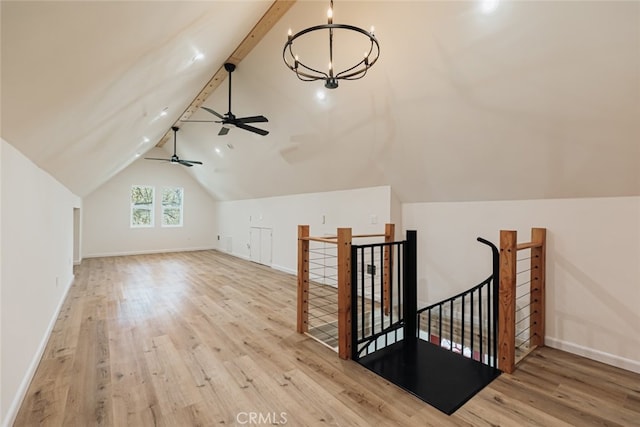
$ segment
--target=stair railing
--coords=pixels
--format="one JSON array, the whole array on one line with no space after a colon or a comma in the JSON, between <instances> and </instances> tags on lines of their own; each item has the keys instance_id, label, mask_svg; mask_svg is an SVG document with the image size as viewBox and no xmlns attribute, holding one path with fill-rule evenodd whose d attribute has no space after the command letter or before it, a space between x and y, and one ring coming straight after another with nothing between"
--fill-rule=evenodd
<instances>
[{"instance_id":1,"label":"stair railing","mask_svg":"<svg viewBox=\"0 0 640 427\"><path fill-rule=\"evenodd\" d=\"M392 242L395 231L395 224L385 224L385 233L377 234L360 234L354 235L351 228L338 228L335 236L314 237L309 235L309 225L298 225L298 281L297 304L297 332L308 334L317 339L310 331L311 321L315 318L324 323L329 318L334 319L337 326L335 330L339 358L347 359L351 357L352 334L351 323L351 247L353 238L376 238L383 237L385 242ZM313 256L319 252L312 247L312 242L335 247L323 250L330 255L331 269L336 278L319 277L312 272L321 264L327 262L322 255ZM321 321L318 316L314 316L311 310L319 310L319 305L314 303L314 299L319 298L319 293L313 294L321 286L328 283L335 284L335 289L328 291L333 293L334 302L330 304L323 304ZM390 269L391 263L387 262L382 272L383 278L382 284L385 296L383 302L385 310L389 310L388 296L390 291ZM385 253L385 259L391 259L393 255L390 248ZM322 297L326 298L326 289Z\"/></svg>"}]
</instances>

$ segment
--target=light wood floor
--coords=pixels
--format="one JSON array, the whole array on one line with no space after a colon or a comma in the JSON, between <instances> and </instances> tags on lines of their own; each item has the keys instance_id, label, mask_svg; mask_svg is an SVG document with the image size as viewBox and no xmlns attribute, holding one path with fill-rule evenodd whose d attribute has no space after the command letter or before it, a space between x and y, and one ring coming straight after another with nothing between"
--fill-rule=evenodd
<instances>
[{"instance_id":1,"label":"light wood floor","mask_svg":"<svg viewBox=\"0 0 640 427\"><path fill-rule=\"evenodd\" d=\"M293 426L339 425L344 426L533 426L640 426L640 376L549 348L537 350L521 364L514 375L502 375L449 418L355 363L340 360L334 352L309 337L295 333L295 277L214 251L90 259L77 268L75 279L26 398L17 417L16 426L227 426L284 423Z\"/></svg>"}]
</instances>

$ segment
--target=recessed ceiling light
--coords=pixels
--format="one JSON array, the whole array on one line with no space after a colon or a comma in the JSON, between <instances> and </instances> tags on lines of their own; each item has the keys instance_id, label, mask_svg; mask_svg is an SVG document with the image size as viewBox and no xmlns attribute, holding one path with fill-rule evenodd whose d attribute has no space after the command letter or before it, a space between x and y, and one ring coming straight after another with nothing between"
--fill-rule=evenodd
<instances>
[{"instance_id":1,"label":"recessed ceiling light","mask_svg":"<svg viewBox=\"0 0 640 427\"><path fill-rule=\"evenodd\" d=\"M233 144L231 143L227 143L226 145L229 149L233 150L234 148Z\"/></svg>"},{"instance_id":2,"label":"recessed ceiling light","mask_svg":"<svg viewBox=\"0 0 640 427\"><path fill-rule=\"evenodd\" d=\"M168 114L167 110L168 112L168 107L166 107L161 111L160 116L166 116Z\"/></svg>"},{"instance_id":3,"label":"recessed ceiling light","mask_svg":"<svg viewBox=\"0 0 640 427\"><path fill-rule=\"evenodd\" d=\"M144 137L143 140L144 143L146 143L150 142L150 139L148 137Z\"/></svg>"},{"instance_id":4,"label":"recessed ceiling light","mask_svg":"<svg viewBox=\"0 0 640 427\"><path fill-rule=\"evenodd\" d=\"M220 148L216 147L215 150L216 153L220 154L221 151Z\"/></svg>"},{"instance_id":5,"label":"recessed ceiling light","mask_svg":"<svg viewBox=\"0 0 640 427\"><path fill-rule=\"evenodd\" d=\"M482 13L486 14L490 14L494 12L497 8L499 4L499 0L481 0L480 5L480 6Z\"/></svg>"},{"instance_id":6,"label":"recessed ceiling light","mask_svg":"<svg viewBox=\"0 0 640 427\"><path fill-rule=\"evenodd\" d=\"M204 54L200 52L197 52L192 59L193 62L203 59L204 59Z\"/></svg>"},{"instance_id":7,"label":"recessed ceiling light","mask_svg":"<svg viewBox=\"0 0 640 427\"><path fill-rule=\"evenodd\" d=\"M316 97L317 99L322 101L323 100L326 98L326 94L324 90L318 90L316 93Z\"/></svg>"}]
</instances>

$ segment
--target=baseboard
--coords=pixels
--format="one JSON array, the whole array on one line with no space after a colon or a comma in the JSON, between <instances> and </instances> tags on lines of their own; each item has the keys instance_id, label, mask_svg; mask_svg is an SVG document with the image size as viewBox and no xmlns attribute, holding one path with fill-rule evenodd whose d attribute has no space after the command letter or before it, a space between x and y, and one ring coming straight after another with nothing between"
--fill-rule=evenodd
<instances>
[{"instance_id":1,"label":"baseboard","mask_svg":"<svg viewBox=\"0 0 640 427\"><path fill-rule=\"evenodd\" d=\"M58 318L69 291L75 278L72 276L63 293L50 321L46 331L34 356L11 404L7 412L6 418L3 420L2 427L9 427L13 425L17 416L18 412L41 360L56 322Z\"/></svg>"},{"instance_id":2,"label":"baseboard","mask_svg":"<svg viewBox=\"0 0 640 427\"><path fill-rule=\"evenodd\" d=\"M549 337L545 337L545 345L554 348L581 356L623 369L637 373L640 373L640 361L629 359L583 346L565 341Z\"/></svg>"},{"instance_id":3,"label":"baseboard","mask_svg":"<svg viewBox=\"0 0 640 427\"><path fill-rule=\"evenodd\" d=\"M194 251L211 250L218 250L217 246L209 246L205 247L179 248L157 249L149 250L131 251L113 252L109 252L90 254L83 254L83 259L88 258L99 258L104 257L125 256L136 255L157 254L161 253L184 252Z\"/></svg>"},{"instance_id":4,"label":"baseboard","mask_svg":"<svg viewBox=\"0 0 640 427\"><path fill-rule=\"evenodd\" d=\"M270 265L266 265L271 268L288 274L297 275L297 270L295 270L282 266L274 264ZM223 251L221 249L221 252L225 253L232 256L248 261L252 262L252 261L249 256Z\"/></svg>"},{"instance_id":5,"label":"baseboard","mask_svg":"<svg viewBox=\"0 0 640 427\"><path fill-rule=\"evenodd\" d=\"M272 266L270 267L274 269L288 274L297 275L297 270L295 270L282 266L273 264Z\"/></svg>"}]
</instances>

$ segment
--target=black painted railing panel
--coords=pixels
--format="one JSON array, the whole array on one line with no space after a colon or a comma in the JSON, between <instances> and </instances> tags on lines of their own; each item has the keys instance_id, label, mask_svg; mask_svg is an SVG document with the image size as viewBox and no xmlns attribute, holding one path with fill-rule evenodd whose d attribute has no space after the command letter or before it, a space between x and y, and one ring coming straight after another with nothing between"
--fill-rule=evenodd
<instances>
[{"instance_id":1,"label":"black painted railing panel","mask_svg":"<svg viewBox=\"0 0 640 427\"><path fill-rule=\"evenodd\" d=\"M499 251L491 242L478 237L478 241L487 245L492 249L493 267L492 275L479 284L468 290L417 311L418 330L420 338L430 342L479 361L490 366L497 367L498 311L499 271Z\"/></svg>"},{"instance_id":2,"label":"black painted railing panel","mask_svg":"<svg viewBox=\"0 0 640 427\"><path fill-rule=\"evenodd\" d=\"M482 238L477 239L492 248L492 275L471 289L417 311L416 283L417 279L416 233L408 230L406 241L360 245L352 245L351 259L352 263L351 273L352 359L356 360L401 340L407 341L419 338L475 359L490 366L497 367L498 301L499 273L499 253L494 244ZM389 309L385 312L383 276L388 271Z\"/></svg>"},{"instance_id":3,"label":"black painted railing panel","mask_svg":"<svg viewBox=\"0 0 640 427\"><path fill-rule=\"evenodd\" d=\"M351 297L352 337L352 359L356 360L365 355L376 351L402 339L404 323L403 317L404 301L403 285L404 277L404 265L403 260L405 248L405 241L360 245L352 245L351 259L352 263L351 273L352 291ZM385 304L384 280L388 280L387 291L388 303Z\"/></svg>"}]
</instances>

